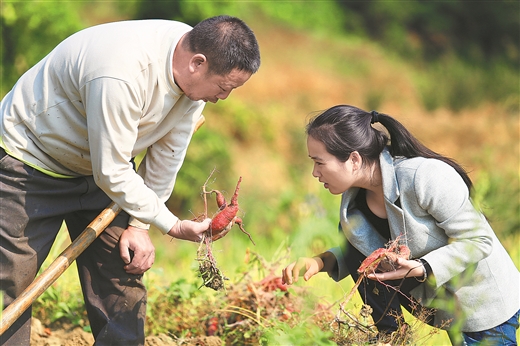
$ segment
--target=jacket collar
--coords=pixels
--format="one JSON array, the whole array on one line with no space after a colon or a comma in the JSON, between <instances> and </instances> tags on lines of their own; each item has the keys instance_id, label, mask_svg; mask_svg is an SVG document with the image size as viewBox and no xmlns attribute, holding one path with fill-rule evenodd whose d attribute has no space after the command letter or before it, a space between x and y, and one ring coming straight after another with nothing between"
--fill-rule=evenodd
<instances>
[{"instance_id":1,"label":"jacket collar","mask_svg":"<svg viewBox=\"0 0 520 346\"><path fill-rule=\"evenodd\" d=\"M375 250L384 246L388 239L384 239L355 207L354 199L358 192L359 188L351 188L344 192L342 198L341 219L341 223L340 227L346 236L350 243L366 256L370 254ZM406 234L406 226L403 211L401 208L399 200L400 194L394 166L395 161L386 147L380 155L380 163L385 203L392 239L396 239L402 233Z\"/></svg>"},{"instance_id":2,"label":"jacket collar","mask_svg":"<svg viewBox=\"0 0 520 346\"><path fill-rule=\"evenodd\" d=\"M386 147L382 152L380 156L380 165L382 177L383 190L385 199L393 204L399 199L400 195L399 189L394 166L394 160L389 151Z\"/></svg>"},{"instance_id":3,"label":"jacket collar","mask_svg":"<svg viewBox=\"0 0 520 346\"><path fill-rule=\"evenodd\" d=\"M395 168L396 163L402 159L392 157L387 147L385 148L380 156L380 164L382 175L383 190L385 198L385 206L391 233L393 240L400 236L406 245L408 241L406 235L406 223L400 199L401 195L399 189Z\"/></svg>"}]
</instances>

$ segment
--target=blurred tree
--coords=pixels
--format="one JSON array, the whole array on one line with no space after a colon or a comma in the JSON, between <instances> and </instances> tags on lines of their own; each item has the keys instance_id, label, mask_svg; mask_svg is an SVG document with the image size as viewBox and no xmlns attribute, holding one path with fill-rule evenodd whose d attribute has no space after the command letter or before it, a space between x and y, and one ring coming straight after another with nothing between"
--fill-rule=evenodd
<instances>
[{"instance_id":1,"label":"blurred tree","mask_svg":"<svg viewBox=\"0 0 520 346\"><path fill-rule=\"evenodd\" d=\"M508 1L478 2L467 0L461 0L434 2L421 0L414 0L405 2L381 1L324 1L303 3L296 5L292 3L271 1L249 3L245 5L240 1L196 2L185 0L164 1L160 0L140 0L135 17L139 19L146 18L159 18L179 20L194 25L202 19L219 14L231 14L245 19L262 16L305 30L365 35L404 55L422 59L435 60L446 54L454 52L465 59L475 62L485 62L498 58L504 60L517 67L520 56L520 1Z\"/></svg>"},{"instance_id":2,"label":"blurred tree","mask_svg":"<svg viewBox=\"0 0 520 346\"><path fill-rule=\"evenodd\" d=\"M56 45L67 36L83 28L80 15L81 11L77 2L61 2L59 6L49 6L48 3L34 0L27 0L18 2L1 2L0 21L1 41L0 50L1 61L0 70L1 79L0 92L2 96L8 92L19 76L45 56Z\"/></svg>"},{"instance_id":3,"label":"blurred tree","mask_svg":"<svg viewBox=\"0 0 520 346\"><path fill-rule=\"evenodd\" d=\"M179 1L149 0L140 0L136 10L135 19L167 19L171 20L173 19L182 21L182 16L180 8Z\"/></svg>"},{"instance_id":4,"label":"blurred tree","mask_svg":"<svg viewBox=\"0 0 520 346\"><path fill-rule=\"evenodd\" d=\"M176 0L167 2L162 0L138 0L139 4L135 15L136 19L144 19L157 18L178 20L193 25L208 17L225 14L239 17L246 20L263 16L279 22L287 24L298 29L321 31L336 31L341 30L343 23L343 17L339 7L334 0L314 2L306 2L295 4L291 2L263 1L259 2L251 2L246 4L242 1L235 0L221 1L204 1L196 2L188 0Z\"/></svg>"},{"instance_id":5,"label":"blurred tree","mask_svg":"<svg viewBox=\"0 0 520 346\"><path fill-rule=\"evenodd\" d=\"M205 18L210 16L207 10L212 11L213 6L211 2L205 2L201 4L192 2L187 4L187 2L182 0L174 0L170 1L158 0L137 0L137 4L134 16L135 19L162 19L175 20L183 22L193 26Z\"/></svg>"},{"instance_id":6,"label":"blurred tree","mask_svg":"<svg viewBox=\"0 0 520 346\"><path fill-rule=\"evenodd\" d=\"M416 0L407 2L353 1L337 1L345 9L347 20L346 28L347 32L361 32L404 54L413 53L414 47L425 59L435 59L445 54L453 51L465 59L476 62L484 62L498 57L507 61L517 68L520 55L520 1L487 1L479 2L463 0L435 2Z\"/></svg>"}]
</instances>

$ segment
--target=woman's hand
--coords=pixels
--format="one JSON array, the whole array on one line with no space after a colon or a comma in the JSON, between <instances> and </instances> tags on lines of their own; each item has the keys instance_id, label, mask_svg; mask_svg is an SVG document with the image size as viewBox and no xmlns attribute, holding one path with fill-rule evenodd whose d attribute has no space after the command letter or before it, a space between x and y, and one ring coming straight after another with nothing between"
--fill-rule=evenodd
<instances>
[{"instance_id":1,"label":"woman's hand","mask_svg":"<svg viewBox=\"0 0 520 346\"><path fill-rule=\"evenodd\" d=\"M177 222L167 234L173 237L179 239L187 240L195 242L201 242L203 233L209 229L211 221L212 220L208 218L200 222L193 221L187 220L178 220Z\"/></svg>"},{"instance_id":2,"label":"woman's hand","mask_svg":"<svg viewBox=\"0 0 520 346\"><path fill-rule=\"evenodd\" d=\"M401 279L407 277L418 277L423 278L425 273L425 269L422 263L415 260L408 260L398 257L396 263L395 270L381 273L371 273L366 276L370 279L379 281L396 280Z\"/></svg>"},{"instance_id":3,"label":"woman's hand","mask_svg":"<svg viewBox=\"0 0 520 346\"><path fill-rule=\"evenodd\" d=\"M319 257L315 257L311 258L301 257L297 261L292 263L282 270L282 283L290 285L294 282L297 282L300 275L303 275L304 280L307 281L313 276L319 272L320 272L324 265L323 260Z\"/></svg>"}]
</instances>

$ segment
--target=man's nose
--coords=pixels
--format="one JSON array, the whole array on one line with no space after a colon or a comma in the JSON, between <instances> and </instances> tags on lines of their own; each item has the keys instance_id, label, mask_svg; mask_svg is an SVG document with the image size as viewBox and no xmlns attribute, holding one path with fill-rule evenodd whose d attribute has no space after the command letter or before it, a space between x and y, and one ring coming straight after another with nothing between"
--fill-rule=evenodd
<instances>
[{"instance_id":1,"label":"man's nose","mask_svg":"<svg viewBox=\"0 0 520 346\"><path fill-rule=\"evenodd\" d=\"M223 100L228 99L226 98L230 95L231 91L224 91L220 92L220 93L216 95L219 99Z\"/></svg>"}]
</instances>

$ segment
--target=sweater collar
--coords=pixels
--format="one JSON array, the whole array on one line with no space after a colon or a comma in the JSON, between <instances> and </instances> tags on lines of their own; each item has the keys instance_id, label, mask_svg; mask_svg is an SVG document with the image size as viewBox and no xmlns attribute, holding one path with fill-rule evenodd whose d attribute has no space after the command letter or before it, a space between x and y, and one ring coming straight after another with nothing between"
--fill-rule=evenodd
<instances>
[{"instance_id":1,"label":"sweater collar","mask_svg":"<svg viewBox=\"0 0 520 346\"><path fill-rule=\"evenodd\" d=\"M181 95L184 93L180 87L175 83L173 72L173 62L174 52L176 47L180 40L176 40L178 41L173 42L169 52L168 54L167 65L166 71L167 75L166 77L169 82L169 85L172 92L177 95Z\"/></svg>"}]
</instances>

